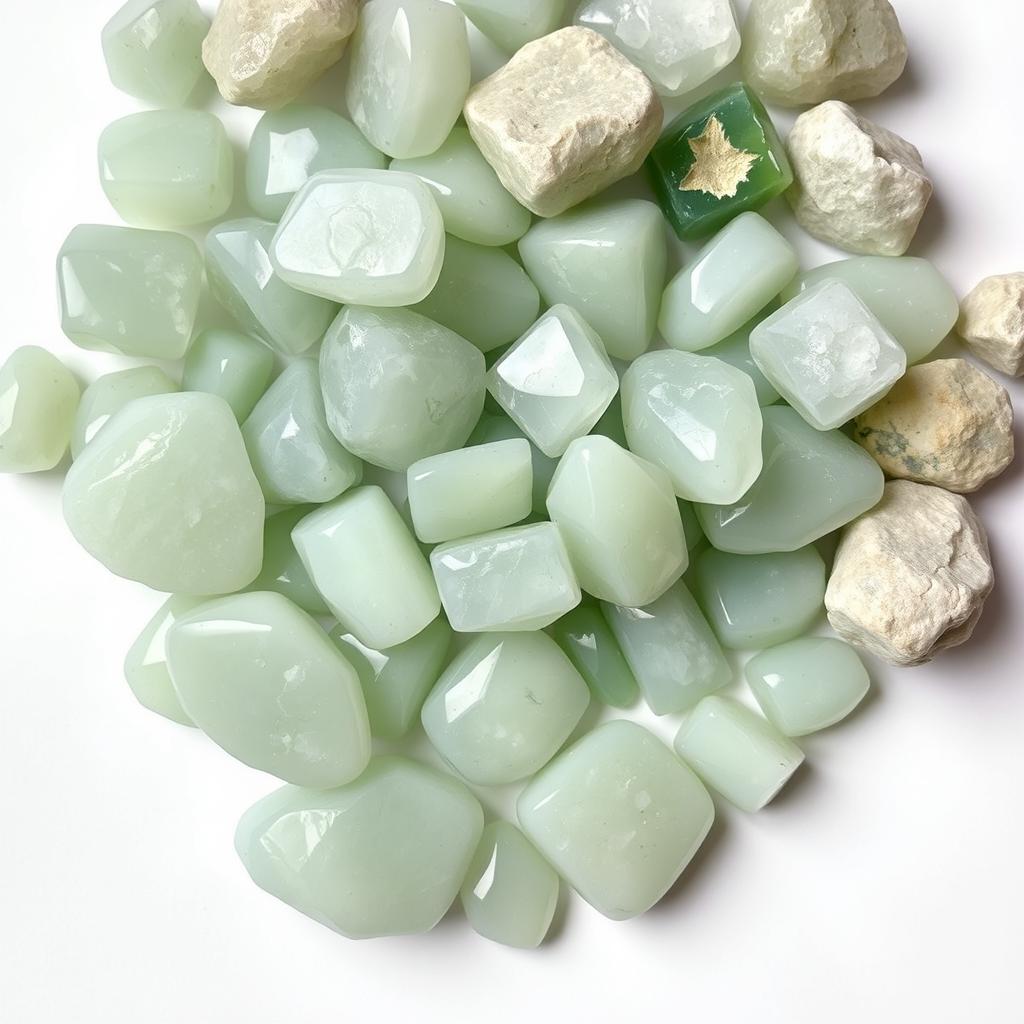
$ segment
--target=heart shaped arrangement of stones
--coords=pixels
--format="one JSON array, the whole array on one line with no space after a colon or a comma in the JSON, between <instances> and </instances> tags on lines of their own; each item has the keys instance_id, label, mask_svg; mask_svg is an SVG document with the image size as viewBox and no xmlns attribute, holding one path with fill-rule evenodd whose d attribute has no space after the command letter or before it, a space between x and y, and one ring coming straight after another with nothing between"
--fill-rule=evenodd
<instances>
[{"instance_id":1,"label":"heart shaped arrangement of stones","mask_svg":"<svg viewBox=\"0 0 1024 1024\"><path fill-rule=\"evenodd\" d=\"M972 360L930 357L956 326L969 354L1006 375L1024 374L1024 272L986 277L962 304L934 265L908 251L933 189L917 148L847 104L881 94L905 69L907 42L887 0L752 0L740 68L709 86L740 54L740 32L728 0L456 0L223 0L211 23L193 0L130 0L101 31L112 84L154 108L114 121L98 140L101 186L124 226L74 226L56 258L61 326L73 344L142 359L85 387L47 350L21 347L0 367L0 471L34 473L71 461L62 489L66 524L85 550L114 573L170 595L126 653L126 682L144 708L202 732L236 759L287 783L240 816L237 853L257 886L352 939L429 931L458 899L479 934L508 946L537 947L549 931L562 880L609 919L642 915L673 886L710 831L717 796L747 814L759 811L804 761L795 739L843 720L870 690L861 652L910 667L969 639L994 580L985 532L966 499L1013 460L1012 408L1006 389ZM760 209L783 195L804 230L852 255L810 270ZM216 93L228 102L265 110L252 135L238 198L234 149L222 122L194 98ZM614 711L640 703L679 727L673 747ZM480 799L489 787L518 785L515 821L486 820ZM344 55L348 67L333 108L309 104L307 90ZM507 60L473 83L469 26ZM782 142L765 104L806 107ZM445 769L405 755L421 728ZM202 322L207 290L231 327Z\"/></svg>"}]
</instances>

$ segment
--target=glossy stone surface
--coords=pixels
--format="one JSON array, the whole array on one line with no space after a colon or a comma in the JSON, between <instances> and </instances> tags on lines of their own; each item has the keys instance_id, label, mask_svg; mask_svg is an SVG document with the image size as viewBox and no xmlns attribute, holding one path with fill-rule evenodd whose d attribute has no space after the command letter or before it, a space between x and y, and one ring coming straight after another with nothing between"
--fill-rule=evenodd
<instances>
[{"instance_id":1,"label":"glossy stone surface","mask_svg":"<svg viewBox=\"0 0 1024 1024\"><path fill-rule=\"evenodd\" d=\"M224 222L209 233L205 242L207 275L213 294L243 329L258 336L282 355L297 355L303 353L321 339L337 311L337 304L292 288L275 273L270 257L270 249L276 230L275 224L253 218Z\"/></svg>"},{"instance_id":2,"label":"glossy stone surface","mask_svg":"<svg viewBox=\"0 0 1024 1024\"><path fill-rule=\"evenodd\" d=\"M444 915L458 893L483 830L483 813L477 801L460 781L404 758L376 757L357 781L327 792L286 787L258 802L240 819L235 838L236 851L256 884L301 912L352 939L428 932Z\"/></svg>"},{"instance_id":3,"label":"glossy stone surface","mask_svg":"<svg viewBox=\"0 0 1024 1024\"><path fill-rule=\"evenodd\" d=\"M444 141L457 120L470 85L470 54L464 17L458 8L432 0L371 0L363 8L352 44L345 98L350 115L369 141L384 153L397 158L419 157L435 152Z\"/></svg>"},{"instance_id":4,"label":"glossy stone surface","mask_svg":"<svg viewBox=\"0 0 1024 1024\"><path fill-rule=\"evenodd\" d=\"M764 470L748 491L734 504L697 506L698 517L711 545L721 550L747 554L797 550L844 525L875 505L881 497L885 478L876 463L861 447L838 431L822 432L810 426L792 408L773 406L763 410L764 424L762 443Z\"/></svg>"},{"instance_id":5,"label":"glossy stone surface","mask_svg":"<svg viewBox=\"0 0 1024 1024\"><path fill-rule=\"evenodd\" d=\"M242 432L253 468L268 503L278 505L328 502L362 481L362 463L342 447L328 427L316 361L298 358L287 367L261 399L243 425Z\"/></svg>"},{"instance_id":6,"label":"glossy stone surface","mask_svg":"<svg viewBox=\"0 0 1024 1024\"><path fill-rule=\"evenodd\" d=\"M327 332L320 354L320 377L329 426L345 448L366 461L386 469L403 472L416 460L461 447L470 435L483 409L485 360L481 352L460 336L416 313L402 309L386 310L347 306Z\"/></svg>"},{"instance_id":7,"label":"glossy stone surface","mask_svg":"<svg viewBox=\"0 0 1024 1024\"><path fill-rule=\"evenodd\" d=\"M853 711L870 690L870 679L861 659L853 648L839 640L827 637L804 637L776 646L757 655L746 664L744 671L748 685L767 718L779 731L788 736L802 736L835 724Z\"/></svg>"},{"instance_id":8,"label":"glossy stone surface","mask_svg":"<svg viewBox=\"0 0 1024 1024\"><path fill-rule=\"evenodd\" d=\"M206 392L220 396L228 403L240 423L245 420L267 388L274 368L273 354L269 348L251 336L230 329L209 329L198 335L190 348L183 370L182 390Z\"/></svg>"},{"instance_id":9,"label":"glossy stone surface","mask_svg":"<svg viewBox=\"0 0 1024 1024\"><path fill-rule=\"evenodd\" d=\"M485 412L481 417L469 438L467 445L481 445L509 439L528 439L520 427L504 414L491 415ZM532 465L533 489L532 505L534 514L542 518L546 517L546 502L549 485L557 467L557 459L548 458L533 443L529 441Z\"/></svg>"},{"instance_id":10,"label":"glossy stone surface","mask_svg":"<svg viewBox=\"0 0 1024 1024\"><path fill-rule=\"evenodd\" d=\"M527 43L550 33L560 26L565 15L566 0L518 0L513 5L504 0L457 0L457 4L463 11L468 19L488 38L507 53L514 53Z\"/></svg>"},{"instance_id":11,"label":"glossy stone surface","mask_svg":"<svg viewBox=\"0 0 1024 1024\"><path fill-rule=\"evenodd\" d=\"M194 242L184 236L174 233L95 225L79 225L70 232L57 257L57 275L62 330L71 341L86 349L113 350L132 356L168 359L182 358L192 338L202 283L202 259Z\"/></svg>"},{"instance_id":12,"label":"glossy stone surface","mask_svg":"<svg viewBox=\"0 0 1024 1024\"><path fill-rule=\"evenodd\" d=\"M517 816L526 835L578 893L601 913L617 921L645 913L669 890L703 842L714 820L714 806L702 783L657 739L643 727L623 720L601 725L560 756L528 785L517 801Z\"/></svg>"},{"instance_id":13,"label":"glossy stone surface","mask_svg":"<svg viewBox=\"0 0 1024 1024\"><path fill-rule=\"evenodd\" d=\"M549 306L564 303L577 310L600 336L609 355L629 361L647 350L655 331L667 267L667 248L664 222L659 209L653 203L637 199L592 202L548 220L538 221L518 243L524 265Z\"/></svg>"},{"instance_id":14,"label":"glossy stone surface","mask_svg":"<svg viewBox=\"0 0 1024 1024\"><path fill-rule=\"evenodd\" d=\"M637 683L608 625L598 607L590 603L581 605L556 621L547 631L559 645L587 683L594 698L609 706L621 708L629 707L635 703L639 695Z\"/></svg>"},{"instance_id":15,"label":"glossy stone surface","mask_svg":"<svg viewBox=\"0 0 1024 1024\"><path fill-rule=\"evenodd\" d=\"M803 752L762 717L732 699L713 695L706 698L688 715L674 741L675 750L703 781L740 809L749 812L760 810L775 797L803 761Z\"/></svg>"},{"instance_id":16,"label":"glossy stone surface","mask_svg":"<svg viewBox=\"0 0 1024 1024\"><path fill-rule=\"evenodd\" d=\"M692 501L730 501L739 498L756 480L763 464L760 444L762 417L753 383L743 372L717 359L675 351L657 351L642 356L632 364L622 379L622 400L625 431L631 450L668 471L677 495Z\"/></svg>"},{"instance_id":17,"label":"glossy stone surface","mask_svg":"<svg viewBox=\"0 0 1024 1024\"><path fill-rule=\"evenodd\" d=\"M252 582L261 567L265 505L233 414L223 399L200 393L182 393L139 398L115 414L74 463L66 476L63 494L64 515L73 535L85 549L115 574L170 593L201 596L230 593Z\"/></svg>"},{"instance_id":18,"label":"glossy stone surface","mask_svg":"<svg viewBox=\"0 0 1024 1024\"><path fill-rule=\"evenodd\" d=\"M430 293L437 281L443 260L445 238L442 217L430 189L417 177L390 171L364 169L356 170L322 171L310 178L292 199L280 223L270 249L272 263L280 278L293 287L337 302L378 306L401 306L419 302Z\"/></svg>"},{"instance_id":19,"label":"glossy stone surface","mask_svg":"<svg viewBox=\"0 0 1024 1024\"><path fill-rule=\"evenodd\" d=\"M311 615L326 617L331 614L322 597L313 584L292 541L292 531L299 522L315 509L308 506L298 506L277 513L266 519L264 530L264 553L261 571L248 589L256 591L272 591L282 595Z\"/></svg>"},{"instance_id":20,"label":"glossy stone surface","mask_svg":"<svg viewBox=\"0 0 1024 1024\"><path fill-rule=\"evenodd\" d=\"M528 631L544 628L580 603L581 593L563 540L556 525L544 522L498 531L438 546L431 554L430 561L445 610L452 628L459 632Z\"/></svg>"},{"instance_id":21,"label":"glossy stone surface","mask_svg":"<svg viewBox=\"0 0 1024 1024\"><path fill-rule=\"evenodd\" d=\"M774 312L778 306L777 302L771 304L756 317L722 341L702 351L703 355L718 359L735 367L750 377L754 385L758 403L762 407L771 405L779 400L779 394L761 372L751 356L749 346L749 336L754 326L770 312Z\"/></svg>"},{"instance_id":22,"label":"glossy stone surface","mask_svg":"<svg viewBox=\"0 0 1024 1024\"><path fill-rule=\"evenodd\" d=\"M792 172L783 146L765 108L756 95L742 83L736 83L688 107L669 124L646 162L650 180L660 206L679 237L685 240L705 237L722 228L729 220L744 211L757 209L784 192L792 182Z\"/></svg>"}]
</instances>

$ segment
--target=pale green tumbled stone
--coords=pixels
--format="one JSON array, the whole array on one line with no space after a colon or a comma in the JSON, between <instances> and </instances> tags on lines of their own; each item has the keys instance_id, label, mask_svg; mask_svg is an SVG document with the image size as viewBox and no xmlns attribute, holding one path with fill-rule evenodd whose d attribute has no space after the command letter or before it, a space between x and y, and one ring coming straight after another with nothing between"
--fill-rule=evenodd
<instances>
[{"instance_id":1,"label":"pale green tumbled stone","mask_svg":"<svg viewBox=\"0 0 1024 1024\"><path fill-rule=\"evenodd\" d=\"M557 644L541 631L518 633L484 633L465 646L445 669L423 705L421 717L425 731L438 752L451 767L470 782L479 785L504 785L525 779L543 767L567 740L588 706L590 697L587 685Z\"/></svg>"},{"instance_id":2,"label":"pale green tumbled stone","mask_svg":"<svg viewBox=\"0 0 1024 1024\"><path fill-rule=\"evenodd\" d=\"M697 514L709 542L718 549L743 554L790 551L800 548L839 528L873 507L881 499L885 477L875 460L859 445L838 431L821 432L808 424L794 410L784 406L772 406L763 410L764 428L762 439L764 469L754 485L734 503L721 505L705 504L697 506Z\"/></svg>"},{"instance_id":3,"label":"pale green tumbled stone","mask_svg":"<svg viewBox=\"0 0 1024 1024\"><path fill-rule=\"evenodd\" d=\"M72 342L86 349L114 350L130 356L170 359L182 358L190 344L199 303L203 276L203 260L193 240L177 233L97 225L78 225L68 236L56 260L62 331Z\"/></svg>"},{"instance_id":4,"label":"pale green tumbled stone","mask_svg":"<svg viewBox=\"0 0 1024 1024\"><path fill-rule=\"evenodd\" d=\"M248 589L256 591L271 591L279 593L312 615L328 617L330 612L320 593L313 584L292 540L292 531L297 524L315 509L307 506L298 506L281 511L266 519L264 530L264 551L261 571Z\"/></svg>"},{"instance_id":5,"label":"pale green tumbled stone","mask_svg":"<svg viewBox=\"0 0 1024 1024\"><path fill-rule=\"evenodd\" d=\"M533 512L542 517L546 516L546 501L549 485L557 467L557 460L544 455L527 437L520 427L503 413L492 415L484 412L467 441L468 445L481 445L508 439L525 439L529 442L532 465L533 493L532 504Z\"/></svg>"},{"instance_id":6,"label":"pale green tumbled stone","mask_svg":"<svg viewBox=\"0 0 1024 1024\"><path fill-rule=\"evenodd\" d=\"M329 501L362 481L362 462L340 445L328 427L316 361L303 358L291 363L264 394L242 426L242 432L253 468L268 503L275 505L317 504Z\"/></svg>"},{"instance_id":7,"label":"pale green tumbled stone","mask_svg":"<svg viewBox=\"0 0 1024 1024\"><path fill-rule=\"evenodd\" d=\"M635 198L586 204L554 218L538 221L519 242L519 251L526 268L549 306L564 302L578 311L602 339L609 356L631 361L648 349L656 328L667 269L667 233L663 215L656 204Z\"/></svg>"},{"instance_id":8,"label":"pale green tumbled stone","mask_svg":"<svg viewBox=\"0 0 1024 1024\"><path fill-rule=\"evenodd\" d=\"M329 427L345 448L366 461L386 469L404 472L416 460L462 447L479 418L483 407L485 362L482 352L454 332L410 310L346 307L328 331L320 353L320 376Z\"/></svg>"},{"instance_id":9,"label":"pale green tumbled stone","mask_svg":"<svg viewBox=\"0 0 1024 1024\"><path fill-rule=\"evenodd\" d=\"M445 619L440 616L410 640L384 650L371 649L339 625L329 635L359 674L373 736L396 740L407 734L419 717L423 702L440 675L445 663L452 637L452 632Z\"/></svg>"},{"instance_id":10,"label":"pale green tumbled stone","mask_svg":"<svg viewBox=\"0 0 1024 1024\"><path fill-rule=\"evenodd\" d=\"M352 122L329 108L312 105L295 104L264 114L254 129L249 145L246 168L247 201L258 216L275 222L280 219L294 194L317 172L342 168L362 168L385 169L387 159L370 144Z\"/></svg>"},{"instance_id":11,"label":"pale green tumbled stone","mask_svg":"<svg viewBox=\"0 0 1024 1024\"><path fill-rule=\"evenodd\" d=\"M478 934L493 941L516 948L533 949L542 943L551 925L558 899L559 880L555 871L516 827L504 821L495 821L486 826L461 889L461 904L468 920Z\"/></svg>"},{"instance_id":12,"label":"pale green tumbled stone","mask_svg":"<svg viewBox=\"0 0 1024 1024\"><path fill-rule=\"evenodd\" d=\"M761 648L781 643L807 631L822 611L826 579L826 566L815 547L807 546L794 551L754 555L734 554L707 548L694 562L693 581L695 595L722 645L734 649Z\"/></svg>"},{"instance_id":13,"label":"pale green tumbled stone","mask_svg":"<svg viewBox=\"0 0 1024 1024\"><path fill-rule=\"evenodd\" d=\"M0 368L0 473L31 473L51 470L62 461L71 441L80 397L79 385L72 373L51 353L36 346L24 346L13 351Z\"/></svg>"},{"instance_id":14,"label":"pale green tumbled stone","mask_svg":"<svg viewBox=\"0 0 1024 1024\"><path fill-rule=\"evenodd\" d=\"M646 702L654 713L659 716L685 710L730 681L731 670L715 636L694 599L681 580L655 602L643 608L621 607L603 601L602 610L634 675Z\"/></svg>"},{"instance_id":15,"label":"pale green tumbled stone","mask_svg":"<svg viewBox=\"0 0 1024 1024\"><path fill-rule=\"evenodd\" d=\"M552 624L548 631L586 681L594 697L612 707L625 708L631 706L639 695L638 686L608 625L598 608L589 603L582 604Z\"/></svg>"},{"instance_id":16,"label":"pale green tumbled stone","mask_svg":"<svg viewBox=\"0 0 1024 1024\"><path fill-rule=\"evenodd\" d=\"M201 393L182 393L138 398L115 414L75 461L66 477L63 495L64 514L73 535L86 550L116 574L168 593L200 596L230 593L251 583L261 566L265 503L231 409L221 398Z\"/></svg>"},{"instance_id":17,"label":"pale green tumbled stone","mask_svg":"<svg viewBox=\"0 0 1024 1024\"><path fill-rule=\"evenodd\" d=\"M803 752L761 716L732 699L713 695L704 698L686 718L674 741L675 750L703 781L740 809L749 812L760 810L775 797L804 760Z\"/></svg>"},{"instance_id":18,"label":"pale green tumbled stone","mask_svg":"<svg viewBox=\"0 0 1024 1024\"><path fill-rule=\"evenodd\" d=\"M274 368L274 359L271 350L254 338L236 331L224 329L210 329L199 334L193 343L184 364L182 390L201 391L221 396L229 405L240 423L245 420L267 388Z\"/></svg>"},{"instance_id":19,"label":"pale green tumbled stone","mask_svg":"<svg viewBox=\"0 0 1024 1024\"><path fill-rule=\"evenodd\" d=\"M319 922L352 939L427 932L439 922L457 896L485 824L481 806L464 785L456 779L403 758L376 757L356 781L328 792L286 787L261 800L243 815L235 834L235 848L254 882L272 895Z\"/></svg>"},{"instance_id":20,"label":"pale green tumbled stone","mask_svg":"<svg viewBox=\"0 0 1024 1024\"><path fill-rule=\"evenodd\" d=\"M702 355L719 359L740 370L750 377L754 385L759 406L765 407L773 404L779 400L779 394L758 368L750 352L749 341L751 331L764 317L768 312L773 312L778 307L778 303L771 303L765 310L738 330L722 341L702 351Z\"/></svg>"},{"instance_id":21,"label":"pale green tumbled stone","mask_svg":"<svg viewBox=\"0 0 1024 1024\"><path fill-rule=\"evenodd\" d=\"M467 128L461 123L455 125L448 137L440 147L428 155L410 159L399 159L391 162L390 169L417 175L431 188L441 211L447 233L471 243L486 246L505 246L519 239L530 226L532 216L504 187L473 141Z\"/></svg>"},{"instance_id":22,"label":"pale green tumbled stone","mask_svg":"<svg viewBox=\"0 0 1024 1024\"><path fill-rule=\"evenodd\" d=\"M646 912L671 888L707 836L714 819L714 805L703 785L660 741L640 725L625 721L613 721L598 727L557 758L530 783L517 800L517 816L526 835L574 889L598 911L613 920L624 920Z\"/></svg>"},{"instance_id":23,"label":"pale green tumbled stone","mask_svg":"<svg viewBox=\"0 0 1024 1024\"><path fill-rule=\"evenodd\" d=\"M528 42L546 35L560 27L566 15L566 0L502 0L457 0L457 4L464 12L467 18L486 36L505 52L512 54Z\"/></svg>"},{"instance_id":24,"label":"pale green tumbled stone","mask_svg":"<svg viewBox=\"0 0 1024 1024\"><path fill-rule=\"evenodd\" d=\"M582 597L564 542L557 527L549 521L497 531L440 545L431 552L430 561L443 605L452 628L458 632L525 631L542 629L578 605Z\"/></svg>"},{"instance_id":25,"label":"pale green tumbled stone","mask_svg":"<svg viewBox=\"0 0 1024 1024\"><path fill-rule=\"evenodd\" d=\"M409 640L431 623L441 610L438 593L427 562L403 520L381 487L364 485L305 517L293 530L293 541L312 580L338 621L363 644L374 649L386 649Z\"/></svg>"},{"instance_id":26,"label":"pale green tumbled stone","mask_svg":"<svg viewBox=\"0 0 1024 1024\"><path fill-rule=\"evenodd\" d=\"M286 356L301 354L320 341L337 312L337 304L292 288L275 273L270 257L270 249L276 230L276 224L253 218L224 222L206 236L206 265L209 282L215 297L245 330L258 336L275 350Z\"/></svg>"}]
</instances>

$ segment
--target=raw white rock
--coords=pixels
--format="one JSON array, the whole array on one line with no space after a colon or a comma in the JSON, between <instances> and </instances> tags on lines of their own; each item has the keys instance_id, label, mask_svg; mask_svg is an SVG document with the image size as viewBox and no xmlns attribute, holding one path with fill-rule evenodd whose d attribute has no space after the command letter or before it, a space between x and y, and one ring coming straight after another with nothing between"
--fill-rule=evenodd
<instances>
[{"instance_id":1,"label":"raw white rock","mask_svg":"<svg viewBox=\"0 0 1024 1024\"><path fill-rule=\"evenodd\" d=\"M518 51L505 66L470 90L463 113L474 140L508 191L538 216L554 217L638 170L662 131L662 105L649 80L601 36L587 28L568 27L530 43Z\"/></svg>"},{"instance_id":2,"label":"raw white rock","mask_svg":"<svg viewBox=\"0 0 1024 1024\"><path fill-rule=\"evenodd\" d=\"M902 75L907 59L907 45L896 15L888 0L753 0L744 28L743 57L747 82L768 101L792 106L817 103L828 99L855 100L877 96Z\"/></svg>"},{"instance_id":3,"label":"raw white rock","mask_svg":"<svg viewBox=\"0 0 1024 1024\"><path fill-rule=\"evenodd\" d=\"M1002 472L1014 458L1013 412L1009 394L996 381L963 359L944 359L913 366L882 400L856 418L855 438L870 453L889 476L934 484L959 493L972 492Z\"/></svg>"},{"instance_id":4,"label":"raw white rock","mask_svg":"<svg viewBox=\"0 0 1024 1024\"><path fill-rule=\"evenodd\" d=\"M894 664L911 665L929 661L937 651L965 642L972 633L995 581L985 531L966 500L943 489L898 479L887 483L881 503L844 529L824 599L831 625L842 638Z\"/></svg>"},{"instance_id":5,"label":"raw white rock","mask_svg":"<svg viewBox=\"0 0 1024 1024\"><path fill-rule=\"evenodd\" d=\"M265 109L274 109L294 100L325 71L339 60L357 24L360 0L221 0L210 31L203 45L203 60L224 98L230 103Z\"/></svg>"},{"instance_id":6,"label":"raw white rock","mask_svg":"<svg viewBox=\"0 0 1024 1024\"><path fill-rule=\"evenodd\" d=\"M962 303L958 330L974 354L996 369L1013 376L1024 376L1024 273L1019 272L988 277L979 283Z\"/></svg>"},{"instance_id":7,"label":"raw white rock","mask_svg":"<svg viewBox=\"0 0 1024 1024\"><path fill-rule=\"evenodd\" d=\"M863 117L846 104L832 100L799 116L787 141L795 179L787 195L801 225L814 236L857 254L899 256L909 247L932 193L932 183L926 175L919 151L906 140Z\"/></svg>"}]
</instances>

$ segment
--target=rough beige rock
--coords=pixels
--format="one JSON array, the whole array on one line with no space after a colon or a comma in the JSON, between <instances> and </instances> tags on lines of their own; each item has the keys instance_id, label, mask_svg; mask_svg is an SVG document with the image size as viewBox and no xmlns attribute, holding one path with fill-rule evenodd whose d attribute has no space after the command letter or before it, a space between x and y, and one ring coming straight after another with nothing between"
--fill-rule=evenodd
<instances>
[{"instance_id":1,"label":"rough beige rock","mask_svg":"<svg viewBox=\"0 0 1024 1024\"><path fill-rule=\"evenodd\" d=\"M889 476L937 485L959 493L972 492L1002 472L1014 458L1013 409L1007 390L964 359L945 359L912 366L881 401L857 417L854 437L870 453Z\"/></svg>"},{"instance_id":2,"label":"rough beige rock","mask_svg":"<svg viewBox=\"0 0 1024 1024\"><path fill-rule=\"evenodd\" d=\"M799 116L787 141L795 179L787 195L800 224L814 236L855 253L874 255L902 255L910 245L932 193L932 184L925 172L919 151L903 138L857 114L850 106L830 100Z\"/></svg>"},{"instance_id":3,"label":"rough beige rock","mask_svg":"<svg viewBox=\"0 0 1024 1024\"><path fill-rule=\"evenodd\" d=\"M508 191L533 212L544 217L555 216L638 170L659 136L662 124L662 105L649 80L600 35L583 27L568 27L526 45L505 66L470 90L463 113L475 142Z\"/></svg>"},{"instance_id":4,"label":"rough beige rock","mask_svg":"<svg viewBox=\"0 0 1024 1024\"><path fill-rule=\"evenodd\" d=\"M979 283L962 303L958 330L974 354L996 369L1013 376L1024 376L1024 272L990 276Z\"/></svg>"},{"instance_id":5,"label":"rough beige rock","mask_svg":"<svg viewBox=\"0 0 1024 1024\"><path fill-rule=\"evenodd\" d=\"M907 59L907 45L894 10L888 0L753 0L744 28L743 59L747 80L765 99L790 106L818 103L828 99L855 100L877 96L902 75Z\"/></svg>"},{"instance_id":6,"label":"rough beige rock","mask_svg":"<svg viewBox=\"0 0 1024 1024\"><path fill-rule=\"evenodd\" d=\"M911 665L929 661L937 651L965 642L972 634L994 581L986 534L965 498L942 489L905 480L887 482L881 503L844 529L824 599L830 623L842 638L894 664Z\"/></svg>"},{"instance_id":7,"label":"rough beige rock","mask_svg":"<svg viewBox=\"0 0 1024 1024\"><path fill-rule=\"evenodd\" d=\"M273 110L294 100L325 71L339 60L358 22L359 0L222 0L203 46L203 60L224 98L230 103Z\"/></svg>"}]
</instances>

